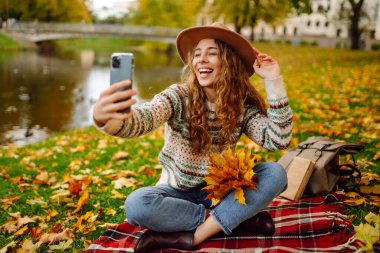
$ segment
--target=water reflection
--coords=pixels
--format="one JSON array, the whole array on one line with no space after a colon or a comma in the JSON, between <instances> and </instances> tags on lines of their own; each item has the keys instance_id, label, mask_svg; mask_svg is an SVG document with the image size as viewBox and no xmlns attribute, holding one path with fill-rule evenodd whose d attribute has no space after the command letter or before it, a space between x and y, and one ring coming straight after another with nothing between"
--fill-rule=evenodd
<instances>
[{"instance_id":1,"label":"water reflection","mask_svg":"<svg viewBox=\"0 0 380 253\"><path fill-rule=\"evenodd\" d=\"M30 52L4 53L0 54L0 97L2 105L0 111L0 143L4 145L11 139L18 140L17 144L35 141L46 137L41 133L61 131L84 126L91 124L91 106L97 99L101 91L109 86L109 61L110 53L96 54L92 51L83 51L70 55L48 56ZM135 52L136 65L135 69L134 86L138 91L137 101L140 103L150 99L169 85L178 81L182 65L177 57L164 54L141 52Z\"/></svg>"}]
</instances>

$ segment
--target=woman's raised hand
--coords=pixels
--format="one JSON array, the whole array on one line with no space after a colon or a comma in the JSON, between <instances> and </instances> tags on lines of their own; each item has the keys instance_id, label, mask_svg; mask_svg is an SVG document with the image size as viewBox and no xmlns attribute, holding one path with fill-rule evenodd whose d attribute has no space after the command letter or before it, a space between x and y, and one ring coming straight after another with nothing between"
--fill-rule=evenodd
<instances>
[{"instance_id":1,"label":"woman's raised hand","mask_svg":"<svg viewBox=\"0 0 380 253\"><path fill-rule=\"evenodd\" d=\"M131 86L131 81L125 80L112 85L101 93L98 101L94 104L93 111L93 118L96 124L103 125L108 121L112 119L124 120L130 117L131 113L126 114L119 112L129 108L137 101L131 97L137 94L137 91L132 89L127 89L127 88ZM120 101L128 98L131 98L124 101ZM122 90L126 88L127 90Z\"/></svg>"},{"instance_id":2,"label":"woman's raised hand","mask_svg":"<svg viewBox=\"0 0 380 253\"><path fill-rule=\"evenodd\" d=\"M262 53L256 49L254 49L256 53L257 57L253 65L253 67L255 71L261 78L266 79L274 79L280 76L280 68L278 62L270 56L266 54Z\"/></svg>"}]
</instances>

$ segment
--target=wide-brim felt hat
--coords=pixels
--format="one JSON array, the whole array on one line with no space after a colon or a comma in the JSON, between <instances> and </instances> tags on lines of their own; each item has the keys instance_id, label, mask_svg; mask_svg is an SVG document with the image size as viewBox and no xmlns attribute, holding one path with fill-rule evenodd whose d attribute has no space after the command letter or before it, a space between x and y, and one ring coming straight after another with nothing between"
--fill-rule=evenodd
<instances>
[{"instance_id":1,"label":"wide-brim felt hat","mask_svg":"<svg viewBox=\"0 0 380 253\"><path fill-rule=\"evenodd\" d=\"M242 59L246 67L247 71L250 77L254 72L253 65L258 51L253 47L249 41L239 34L231 30L223 24L217 22L210 25L204 26L198 26L192 27L185 29L179 33L176 39L176 44L177 50L183 62L186 64L188 63L188 53L197 45L200 40L209 38L212 39L216 39L224 42L230 46Z\"/></svg>"}]
</instances>

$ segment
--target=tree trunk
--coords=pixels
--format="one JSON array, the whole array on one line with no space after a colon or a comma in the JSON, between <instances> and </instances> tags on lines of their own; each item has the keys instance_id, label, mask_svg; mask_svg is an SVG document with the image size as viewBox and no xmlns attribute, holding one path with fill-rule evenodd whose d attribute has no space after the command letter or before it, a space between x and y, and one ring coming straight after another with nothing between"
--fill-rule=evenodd
<instances>
[{"instance_id":1,"label":"tree trunk","mask_svg":"<svg viewBox=\"0 0 380 253\"><path fill-rule=\"evenodd\" d=\"M257 20L256 16L252 16L254 17L251 17L250 24L251 30L250 39L252 42L255 41L255 37L254 30L256 26Z\"/></svg>"},{"instance_id":2,"label":"tree trunk","mask_svg":"<svg viewBox=\"0 0 380 253\"><path fill-rule=\"evenodd\" d=\"M360 49L360 42L361 32L359 28L360 14L361 10L364 0L361 0L356 4L354 0L349 0L352 10L353 14L351 18L350 31L351 49L355 50Z\"/></svg>"},{"instance_id":3,"label":"tree trunk","mask_svg":"<svg viewBox=\"0 0 380 253\"><path fill-rule=\"evenodd\" d=\"M239 33L240 33L241 29L241 26L239 22L239 16L235 16L234 23L234 27L236 32Z\"/></svg>"}]
</instances>

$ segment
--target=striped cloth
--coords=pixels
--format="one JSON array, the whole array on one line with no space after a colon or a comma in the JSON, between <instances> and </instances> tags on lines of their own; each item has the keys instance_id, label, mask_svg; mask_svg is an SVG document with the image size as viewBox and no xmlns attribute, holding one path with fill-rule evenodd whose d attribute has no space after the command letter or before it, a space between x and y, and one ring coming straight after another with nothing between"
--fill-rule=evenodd
<instances>
[{"instance_id":1,"label":"striped cloth","mask_svg":"<svg viewBox=\"0 0 380 253\"><path fill-rule=\"evenodd\" d=\"M343 196L337 193L333 193L326 196L309 198L298 201L290 201L278 198L273 201L266 210L270 213L274 220L276 225L276 230L274 236L269 237L261 236L253 236L247 233L232 234L228 236L223 234L219 234L207 240L191 252L206 253L225 253L288 252L358 252L360 251L356 241L355 235L346 216L341 213L344 208L341 202ZM133 247L141 236L147 230L142 228L133 226L126 222L109 229L99 238L92 243L86 252L91 253L122 253L133 252ZM185 251L170 249L156 251L156 253L185 253Z\"/></svg>"}]
</instances>

